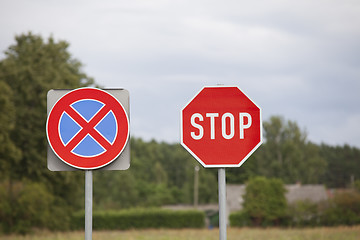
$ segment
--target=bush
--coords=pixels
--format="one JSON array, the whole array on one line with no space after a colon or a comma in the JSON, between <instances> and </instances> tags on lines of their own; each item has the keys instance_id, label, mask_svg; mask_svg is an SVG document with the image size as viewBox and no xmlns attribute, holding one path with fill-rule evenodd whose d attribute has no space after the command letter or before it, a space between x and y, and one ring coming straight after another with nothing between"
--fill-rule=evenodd
<instances>
[{"instance_id":1,"label":"bush","mask_svg":"<svg viewBox=\"0 0 360 240\"><path fill-rule=\"evenodd\" d=\"M39 183L27 182L13 182L5 181L0 184L0 219L2 231L6 233L10 233L12 232L24 234L28 232L34 227L43 228L52 223L53 216L51 216L52 203L54 202L54 197L46 190L45 186Z\"/></svg>"},{"instance_id":2,"label":"bush","mask_svg":"<svg viewBox=\"0 0 360 240\"><path fill-rule=\"evenodd\" d=\"M94 212L93 215L93 230L118 230L135 229L158 228L202 228L205 224L205 213L200 211L176 211L160 209L129 209L131 210ZM72 230L84 229L84 212L79 212L74 214L72 220Z\"/></svg>"},{"instance_id":3,"label":"bush","mask_svg":"<svg viewBox=\"0 0 360 240\"><path fill-rule=\"evenodd\" d=\"M298 201L292 204L288 207L290 222L288 223L292 226L301 227L312 226L316 226L320 224L320 215L319 204L306 200L302 201ZM320 205L327 205L324 203L320 203Z\"/></svg>"},{"instance_id":4,"label":"bush","mask_svg":"<svg viewBox=\"0 0 360 240\"><path fill-rule=\"evenodd\" d=\"M244 209L241 211L232 213L230 216L230 225L234 227L253 226L271 226L275 225L280 226L306 227L323 226L333 226L346 225L348 226L360 224L360 193L356 191L351 191L343 191L335 195L334 198L324 202L316 203L309 201L298 201L288 206L287 210L287 214L280 216L276 221L270 220L274 218L263 217L261 222L254 221L254 215L250 215L251 211ZM263 209L260 206L259 209Z\"/></svg>"},{"instance_id":5,"label":"bush","mask_svg":"<svg viewBox=\"0 0 360 240\"><path fill-rule=\"evenodd\" d=\"M252 221L251 225L256 226L261 226L278 225L287 218L287 201L285 195L286 191L284 185L281 180L277 179L267 179L264 177L256 177L248 181L246 188L246 192L244 196L244 210L246 215Z\"/></svg>"},{"instance_id":6,"label":"bush","mask_svg":"<svg viewBox=\"0 0 360 240\"><path fill-rule=\"evenodd\" d=\"M244 211L238 211L230 214L229 219L231 228L232 227L240 227L249 226L251 225L250 220L250 218L248 214Z\"/></svg>"},{"instance_id":7,"label":"bush","mask_svg":"<svg viewBox=\"0 0 360 240\"><path fill-rule=\"evenodd\" d=\"M334 199L330 200L330 205L324 212L321 217L321 223L326 226L347 225L351 225L360 224L360 193L355 191L346 191L335 195Z\"/></svg>"}]
</instances>

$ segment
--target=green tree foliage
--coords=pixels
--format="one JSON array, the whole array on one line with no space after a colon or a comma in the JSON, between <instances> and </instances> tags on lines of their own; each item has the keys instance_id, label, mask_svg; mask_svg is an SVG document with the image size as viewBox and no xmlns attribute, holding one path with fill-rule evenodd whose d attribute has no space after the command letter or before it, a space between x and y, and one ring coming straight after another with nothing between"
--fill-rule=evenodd
<instances>
[{"instance_id":1,"label":"green tree foliage","mask_svg":"<svg viewBox=\"0 0 360 240\"><path fill-rule=\"evenodd\" d=\"M336 193L334 197L330 201L330 207L326 208L321 217L321 223L324 225L334 226L339 225L356 225L360 224L360 193L356 191L352 191L346 190L348 191L340 192Z\"/></svg>"},{"instance_id":2,"label":"green tree foliage","mask_svg":"<svg viewBox=\"0 0 360 240\"><path fill-rule=\"evenodd\" d=\"M181 210L177 211L158 208L135 208L131 209L127 209L116 211L95 211L93 214L93 230L123 230L146 229L181 228L203 228L205 224L205 213L197 210ZM74 214L72 221L72 230L79 230L83 229L84 223L84 212L82 211Z\"/></svg>"},{"instance_id":3,"label":"green tree foliage","mask_svg":"<svg viewBox=\"0 0 360 240\"><path fill-rule=\"evenodd\" d=\"M94 81L81 71L81 63L72 57L68 50L69 44L64 41L56 41L51 37L45 41L39 36L30 33L20 35L15 37L15 44L10 46L5 52L5 57L0 62L0 183L4 185L6 197L0 199L2 203L6 200L10 201L16 197L15 187L17 182L41 182L45 184L47 193L54 197L57 206L61 208L61 212L67 212L71 206L82 204L77 202L77 195L82 182L82 177L77 173L54 173L49 171L46 166L46 152L47 148L45 130L46 117L47 113L46 98L48 90L59 88L74 88L91 85ZM17 212L22 201L14 201L8 205L7 211ZM35 197L28 194L25 201L31 201L30 198Z\"/></svg>"},{"instance_id":4,"label":"green tree foliage","mask_svg":"<svg viewBox=\"0 0 360 240\"><path fill-rule=\"evenodd\" d=\"M107 209L120 209L137 206L146 207L153 207L171 204L193 204L194 184L194 166L198 164L186 151L180 144L159 143L155 141L145 142L139 138L131 138L131 165L129 169L125 171L94 171L94 195L95 203L94 208L102 210ZM211 203L217 201L217 181L212 171L201 169L199 173L199 203ZM112 189L110 193L108 189Z\"/></svg>"},{"instance_id":5,"label":"green tree foliage","mask_svg":"<svg viewBox=\"0 0 360 240\"><path fill-rule=\"evenodd\" d=\"M287 183L294 183L299 181L303 183L318 183L326 168L326 161L319 156L319 151L315 145L306 140L306 133L300 129L296 123L292 121L285 122L283 118L274 116L270 118L270 121L264 123L264 126L266 142L263 147L264 153L264 157L267 161L262 162L262 164L267 164L262 169L265 176L271 176L280 178Z\"/></svg>"},{"instance_id":6,"label":"green tree foliage","mask_svg":"<svg viewBox=\"0 0 360 240\"><path fill-rule=\"evenodd\" d=\"M63 224L66 228L66 222L57 222L58 219L62 219L63 214L59 210L56 218L52 215L56 209L56 201L46 188L44 184L26 181L21 182L17 181L12 183L12 189L9 189L10 184L3 182L0 186L0 226L4 232L13 232L26 233L33 227L44 227L53 228L57 225ZM11 190L13 194L7 194Z\"/></svg>"},{"instance_id":7,"label":"green tree foliage","mask_svg":"<svg viewBox=\"0 0 360 240\"><path fill-rule=\"evenodd\" d=\"M360 149L348 145L340 146L330 146L323 143L320 147L320 152L322 157L327 160L327 170L323 180L327 187L332 188L343 188L351 186L352 182L360 179Z\"/></svg>"},{"instance_id":8,"label":"green tree foliage","mask_svg":"<svg viewBox=\"0 0 360 240\"><path fill-rule=\"evenodd\" d=\"M15 119L15 108L13 100L13 93L8 85L4 82L0 80L0 171L2 178L9 177L8 174L10 174L12 168L19 160L21 156L21 152L20 151L10 137L11 132L14 130L15 124L14 125Z\"/></svg>"},{"instance_id":9,"label":"green tree foliage","mask_svg":"<svg viewBox=\"0 0 360 240\"><path fill-rule=\"evenodd\" d=\"M256 177L251 179L247 182L246 191L244 198L244 202L243 206L246 214L253 222L253 224L258 226L266 224L275 224L285 217L287 213L287 203L285 195L286 191L282 181L274 178L270 179L266 179L265 177Z\"/></svg>"},{"instance_id":10,"label":"green tree foliage","mask_svg":"<svg viewBox=\"0 0 360 240\"><path fill-rule=\"evenodd\" d=\"M132 173L128 170L124 171L94 171L94 182L93 180L94 188L94 207L97 209L119 209L133 207L138 204L139 194L136 183L137 181Z\"/></svg>"},{"instance_id":11,"label":"green tree foliage","mask_svg":"<svg viewBox=\"0 0 360 240\"><path fill-rule=\"evenodd\" d=\"M321 208L323 208L327 207L327 203L325 201L320 203L316 203L308 200L300 200L293 203L291 203L288 207L289 214L290 220L289 218L289 223L291 226L302 227L316 226L320 224L320 213Z\"/></svg>"},{"instance_id":12,"label":"green tree foliage","mask_svg":"<svg viewBox=\"0 0 360 240\"><path fill-rule=\"evenodd\" d=\"M19 161L13 161L11 169L11 174L13 178L21 180L25 178L37 181L41 180L43 181L47 180L50 184L60 184L60 182L71 183L63 178L70 178L65 174L53 174L48 171L46 167L46 148L47 150L46 138L44 129L46 120L46 95L49 89L64 88L73 88L87 86L94 81L81 71L81 63L75 59L73 59L68 51L69 44L64 41L56 42L51 36L46 42L39 36L29 33L20 35L15 38L16 43L8 48L5 52L5 58L0 61L0 82L2 85L6 84L10 89L5 90L11 98L14 112L8 115L14 115L11 126L10 139L21 152L21 157Z\"/></svg>"},{"instance_id":13,"label":"green tree foliage","mask_svg":"<svg viewBox=\"0 0 360 240\"><path fill-rule=\"evenodd\" d=\"M12 169L18 178L41 179L47 170L44 169L46 152L46 140L44 128L46 120L46 97L47 91L53 88L73 88L90 85L93 80L81 72L81 64L77 60L73 59L67 49L69 45L63 41L56 42L51 36L46 43L40 36L38 36L28 33L16 37L16 44L9 47L5 52L5 58L0 63L0 82L5 82L11 89L13 93L12 99L14 107L16 106L14 125L11 135L11 139L22 152L21 160L18 165Z\"/></svg>"}]
</instances>

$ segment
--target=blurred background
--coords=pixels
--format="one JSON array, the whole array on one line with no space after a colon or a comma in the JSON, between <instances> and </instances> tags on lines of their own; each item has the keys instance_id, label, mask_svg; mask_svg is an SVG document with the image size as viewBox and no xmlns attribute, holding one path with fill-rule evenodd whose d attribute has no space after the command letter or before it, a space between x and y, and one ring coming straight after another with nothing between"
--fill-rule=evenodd
<instances>
[{"instance_id":1,"label":"blurred background","mask_svg":"<svg viewBox=\"0 0 360 240\"><path fill-rule=\"evenodd\" d=\"M166 205L194 205L194 178L196 162L179 144L180 128L180 111L202 87L220 84L237 86L262 108L264 128L264 143L242 167L227 170L227 183L240 185L257 176L280 179L283 184L315 184L323 186L330 199L334 189L355 189L360 178L360 129L357 125L360 121L360 58L360 13L360 4L356 1L284 1L280 0L262 1L176 1L156 0L148 2L140 1L46 1L2 0L0 6L0 214L2 231L26 231L33 226L69 229L72 212L83 209L83 172L50 172L46 167L46 94L49 89L91 86L106 88L124 88L130 91L131 165L130 170L118 172L94 172L94 210L119 210L132 207L160 207ZM199 170L198 204L217 203L217 170Z\"/></svg>"}]
</instances>

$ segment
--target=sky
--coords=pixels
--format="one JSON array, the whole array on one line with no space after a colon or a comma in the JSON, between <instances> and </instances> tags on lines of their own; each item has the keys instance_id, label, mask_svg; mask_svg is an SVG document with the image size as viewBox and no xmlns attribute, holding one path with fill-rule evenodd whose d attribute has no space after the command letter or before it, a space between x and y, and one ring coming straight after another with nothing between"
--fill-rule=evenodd
<instances>
[{"instance_id":1,"label":"sky","mask_svg":"<svg viewBox=\"0 0 360 240\"><path fill-rule=\"evenodd\" d=\"M360 0L304 0L300 1L268 0L243 1L239 0L150 0L133 0L129 1L107 0L98 1L94 0L0 0L0 58L4 57L3 52L15 42L14 37L30 31L46 39L52 35L57 41L64 40L70 44L69 52L84 65L82 70L104 88L126 88L130 93L130 113L131 135L145 139L175 143L180 141L180 111L202 87L220 84L237 86L249 96L262 110L263 122L275 115L296 122L302 130L306 131L308 140L319 144L360 146Z\"/></svg>"}]
</instances>

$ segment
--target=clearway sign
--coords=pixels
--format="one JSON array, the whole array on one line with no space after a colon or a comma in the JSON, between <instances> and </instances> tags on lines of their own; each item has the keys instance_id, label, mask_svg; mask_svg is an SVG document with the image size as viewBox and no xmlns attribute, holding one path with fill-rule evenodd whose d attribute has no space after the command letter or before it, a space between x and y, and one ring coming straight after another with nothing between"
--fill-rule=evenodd
<instances>
[{"instance_id":1,"label":"clearway sign","mask_svg":"<svg viewBox=\"0 0 360 240\"><path fill-rule=\"evenodd\" d=\"M110 164L120 156L126 147L129 137L129 121L127 111L119 100L107 91L94 88L81 88L67 92L57 99L53 105L51 99L57 96L55 90L48 91L48 103L52 105L48 115L46 130L49 146L58 159L70 167L78 169L89 170L101 168ZM63 170L56 167L49 167L50 170ZM127 91L119 90L123 94L127 94ZM125 166L125 169L129 166Z\"/></svg>"},{"instance_id":2,"label":"clearway sign","mask_svg":"<svg viewBox=\"0 0 360 240\"><path fill-rule=\"evenodd\" d=\"M205 87L181 110L181 144L205 167L240 167L246 160L262 143L262 130L261 109L244 93L238 87L222 86L216 86L212 87Z\"/></svg>"}]
</instances>

